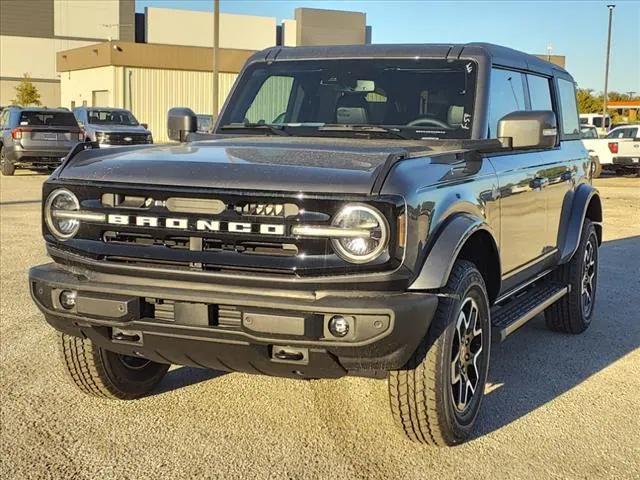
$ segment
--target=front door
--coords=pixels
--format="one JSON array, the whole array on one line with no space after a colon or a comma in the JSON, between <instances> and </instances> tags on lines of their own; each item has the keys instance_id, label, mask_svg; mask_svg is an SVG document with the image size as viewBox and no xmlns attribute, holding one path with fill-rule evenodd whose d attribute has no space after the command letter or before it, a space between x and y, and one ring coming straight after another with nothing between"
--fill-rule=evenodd
<instances>
[{"instance_id":1,"label":"front door","mask_svg":"<svg viewBox=\"0 0 640 480\"><path fill-rule=\"evenodd\" d=\"M501 220L500 237L500 250L502 274L507 277L547 253L547 208L546 189L549 181L544 176L545 167L541 163L541 155L535 151L527 153L513 153L497 155L490 158L497 174L499 187Z\"/></svg>"}]
</instances>

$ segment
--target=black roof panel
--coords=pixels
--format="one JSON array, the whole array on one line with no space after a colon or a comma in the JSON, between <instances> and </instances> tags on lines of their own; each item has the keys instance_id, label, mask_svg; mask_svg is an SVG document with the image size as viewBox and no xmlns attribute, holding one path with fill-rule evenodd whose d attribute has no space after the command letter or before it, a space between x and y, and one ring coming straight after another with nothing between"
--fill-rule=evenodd
<instances>
[{"instance_id":1,"label":"black roof panel","mask_svg":"<svg viewBox=\"0 0 640 480\"><path fill-rule=\"evenodd\" d=\"M255 54L248 63L267 60L271 61L294 60L331 59L338 58L423 58L444 59L467 58L489 61L491 64L534 71L550 75L554 73L568 74L564 69L532 55L506 47L487 43L470 43L466 44L381 44L359 45L324 46L286 47L274 47Z\"/></svg>"}]
</instances>

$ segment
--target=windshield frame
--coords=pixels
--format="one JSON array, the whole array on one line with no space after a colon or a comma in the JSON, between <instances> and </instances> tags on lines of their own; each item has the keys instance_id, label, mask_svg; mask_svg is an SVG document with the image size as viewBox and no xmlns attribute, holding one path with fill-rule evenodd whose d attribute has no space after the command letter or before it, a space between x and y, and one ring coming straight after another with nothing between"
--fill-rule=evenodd
<instances>
[{"instance_id":1,"label":"windshield frame","mask_svg":"<svg viewBox=\"0 0 640 480\"><path fill-rule=\"evenodd\" d=\"M291 122L287 123L263 122L267 125L285 128L289 136L335 136L329 128L323 131L323 127L349 126L371 128L378 127L389 131L389 135L384 135L379 132L375 135L369 135L370 138L388 138L416 140L454 140L473 139L478 129L484 122L478 115L479 89L483 81L483 76L476 58L462 58L451 60L440 58L412 57L398 58L384 57L372 59L339 57L337 58L282 60L275 62L254 61L245 67L229 95L221 114L217 119L213 133L226 134L231 130L235 134L257 134L255 128L247 128L245 132L240 128L234 129L229 127L238 124L233 116L239 104L248 105L244 112L248 110L267 78L302 69L310 71L317 69L325 69L328 62L366 62L370 64L374 62L382 63L381 68L403 70L435 70L444 66L448 69L459 66L460 72L465 74L465 84L470 85L464 94L465 103L463 114L468 119L464 129L446 130L436 126L412 126L401 124L375 122L346 124L331 122ZM256 71L261 70L267 71L274 69L265 78L254 92L248 95L249 99L247 104L244 92ZM356 127L350 134L344 131L339 136L351 136L361 138L364 133ZM248 122L247 127L256 126L261 124ZM269 129L264 129L262 134L269 135Z\"/></svg>"}]
</instances>

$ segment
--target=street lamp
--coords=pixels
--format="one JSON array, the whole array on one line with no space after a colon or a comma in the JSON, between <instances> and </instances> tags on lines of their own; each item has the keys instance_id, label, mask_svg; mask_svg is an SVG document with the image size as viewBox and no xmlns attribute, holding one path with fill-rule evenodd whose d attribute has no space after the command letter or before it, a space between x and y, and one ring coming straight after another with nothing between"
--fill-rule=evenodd
<instances>
[{"instance_id":1,"label":"street lamp","mask_svg":"<svg viewBox=\"0 0 640 480\"><path fill-rule=\"evenodd\" d=\"M212 115L213 120L215 124L215 119L218 114L219 106L218 96L219 88L219 32L219 0L213 0L213 68L212 75L213 73L212 92L213 99L212 108L213 108Z\"/></svg>"},{"instance_id":2,"label":"street lamp","mask_svg":"<svg viewBox=\"0 0 640 480\"><path fill-rule=\"evenodd\" d=\"M606 132L607 100L608 102L608 80L609 70L610 54L611 44L612 22L613 11L616 5L613 4L609 4L607 7L609 11L608 28L608 37L606 54L606 58L604 91L603 108L602 127Z\"/></svg>"}]
</instances>

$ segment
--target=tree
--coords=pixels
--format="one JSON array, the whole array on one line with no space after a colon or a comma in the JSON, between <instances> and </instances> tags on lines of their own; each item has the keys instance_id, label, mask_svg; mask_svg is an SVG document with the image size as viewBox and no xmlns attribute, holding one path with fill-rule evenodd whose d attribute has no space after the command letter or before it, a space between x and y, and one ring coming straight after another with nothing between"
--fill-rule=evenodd
<instances>
[{"instance_id":1,"label":"tree","mask_svg":"<svg viewBox=\"0 0 640 480\"><path fill-rule=\"evenodd\" d=\"M29 106L32 105L41 106L41 97L39 91L31 81L29 73L25 73L21 81L15 88L16 92L16 98L11 102L15 105Z\"/></svg>"},{"instance_id":2,"label":"tree","mask_svg":"<svg viewBox=\"0 0 640 480\"><path fill-rule=\"evenodd\" d=\"M590 90L584 89L578 89L577 94L578 108L580 113L601 113L603 109L603 101L601 96L596 97L592 94Z\"/></svg>"}]
</instances>

